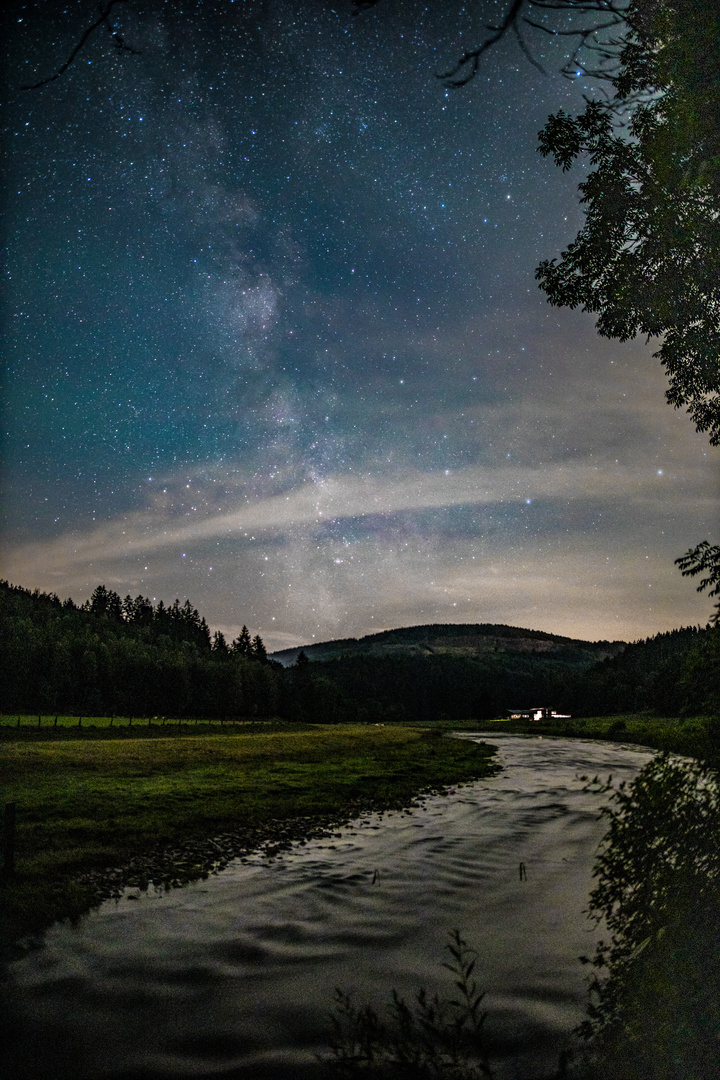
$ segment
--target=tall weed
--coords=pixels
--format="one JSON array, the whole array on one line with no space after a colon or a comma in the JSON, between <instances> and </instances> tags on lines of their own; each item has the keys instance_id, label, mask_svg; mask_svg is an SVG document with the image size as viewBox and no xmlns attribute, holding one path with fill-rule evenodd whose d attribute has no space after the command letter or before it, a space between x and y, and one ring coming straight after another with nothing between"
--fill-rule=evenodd
<instances>
[{"instance_id":1,"label":"tall weed","mask_svg":"<svg viewBox=\"0 0 720 1080\"><path fill-rule=\"evenodd\" d=\"M356 1006L348 995L339 990L335 991L335 1009L332 1015L331 1057L325 1061L330 1075L344 1078L365 1077L380 1080L403 1078L420 1080L492 1080L494 1075L488 1063L482 1033L487 1013L480 1009L484 996L473 977L477 956L457 930L452 930L447 948L452 960L442 965L454 976L455 996L447 1000L429 996L424 989L417 991L415 1005L411 1006L394 990L384 1018L369 1005Z\"/></svg>"}]
</instances>

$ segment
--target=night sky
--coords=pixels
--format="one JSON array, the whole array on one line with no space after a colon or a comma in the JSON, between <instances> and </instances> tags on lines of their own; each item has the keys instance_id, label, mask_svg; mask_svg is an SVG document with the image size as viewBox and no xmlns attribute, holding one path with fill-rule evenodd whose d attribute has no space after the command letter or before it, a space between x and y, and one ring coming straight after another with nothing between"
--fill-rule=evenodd
<instances>
[{"instance_id":1,"label":"night sky","mask_svg":"<svg viewBox=\"0 0 720 1080\"><path fill-rule=\"evenodd\" d=\"M717 530L717 453L664 398L665 376L644 341L622 344L597 338L592 316L551 307L535 285L534 268L570 242L583 220L575 189L582 172L563 174L537 153L537 134L551 111L579 109L588 83L539 74L510 41L490 54L474 83L448 92L435 76L478 40L481 5L387 1L353 19L350 0L134 2L116 9L122 36L140 55L118 51L102 26L65 75L40 90L16 93L12 88L54 74L98 11L94 3L15 3L4 17L9 84L2 113L7 149L4 235L6 239L3 577L83 601L100 582L120 593L192 602L215 628L233 637L244 622L274 648L428 622L500 622L587 638L635 638L708 619L712 606L673 565L673 559Z\"/></svg>"}]
</instances>

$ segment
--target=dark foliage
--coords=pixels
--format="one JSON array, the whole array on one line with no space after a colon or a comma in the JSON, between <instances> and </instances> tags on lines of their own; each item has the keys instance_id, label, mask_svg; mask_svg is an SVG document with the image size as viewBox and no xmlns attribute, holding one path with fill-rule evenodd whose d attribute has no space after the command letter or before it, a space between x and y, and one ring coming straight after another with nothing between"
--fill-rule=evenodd
<instances>
[{"instance_id":1,"label":"dark foliage","mask_svg":"<svg viewBox=\"0 0 720 1080\"><path fill-rule=\"evenodd\" d=\"M481 1007L485 995L473 977L478 955L455 929L448 945L451 961L442 965L453 975L454 997L447 999L429 995L423 988L417 992L415 1005L410 1007L394 989L386 1017L379 1014L369 1005L356 1007L349 996L338 989L335 993L335 1011L332 1016L331 1057L326 1060L327 1070L332 1077L362 1077L377 1080L492 1080L494 1074L489 1064L483 1038L483 1027L487 1014Z\"/></svg>"},{"instance_id":2,"label":"dark foliage","mask_svg":"<svg viewBox=\"0 0 720 1080\"><path fill-rule=\"evenodd\" d=\"M588 101L583 113L575 118L561 112L551 117L540 135L540 149L566 171L580 157L593 167L579 186L586 213L584 227L558 260L544 261L536 274L551 303L596 313L599 334L624 341L641 334L662 340L657 354L669 377L668 401L676 407L686 406L698 431L708 431L711 444L720 445L720 129L717 106L720 89L720 8L703 0L649 0L631 5L628 18L631 29L621 54L621 67L613 79L614 99ZM617 129L617 117L625 113L626 128Z\"/></svg>"},{"instance_id":3,"label":"dark foliage","mask_svg":"<svg viewBox=\"0 0 720 1080\"><path fill-rule=\"evenodd\" d=\"M147 597L121 598L101 584L93 593L89 602L79 607L69 600L0 582L0 665L4 673L2 707L4 711L64 712L79 715L264 716L276 714L285 673L277 665L268 663L261 637L257 636L245 652L244 642L227 645L221 633L212 640L206 623L189 601L154 605Z\"/></svg>"},{"instance_id":4,"label":"dark foliage","mask_svg":"<svg viewBox=\"0 0 720 1080\"><path fill-rule=\"evenodd\" d=\"M720 942L720 775L712 766L660 756L648 764L631 785L621 785L604 811L610 823L595 870L597 884L590 896L590 912L606 925L611 939L600 943L591 962L597 971L587 1020L580 1030L591 1042L592 1080L607 1080L621 1076L627 1080L712 1080L720 1060L720 976L718 965Z\"/></svg>"},{"instance_id":5,"label":"dark foliage","mask_svg":"<svg viewBox=\"0 0 720 1080\"><path fill-rule=\"evenodd\" d=\"M690 627L668 632L628 645L620 655L599 662L581 673L562 688L557 699L562 710L577 716L600 716L649 710L665 716L706 715L720 711L720 632L716 629Z\"/></svg>"},{"instance_id":6,"label":"dark foliage","mask_svg":"<svg viewBox=\"0 0 720 1080\"><path fill-rule=\"evenodd\" d=\"M683 576L695 577L700 574L704 575L697 587L698 593L708 589L708 596L720 596L720 546L711 544L705 540L674 561L680 568ZM717 625L720 621L720 600L715 605L716 610L711 617L711 622Z\"/></svg>"},{"instance_id":7,"label":"dark foliage","mask_svg":"<svg viewBox=\"0 0 720 1080\"><path fill-rule=\"evenodd\" d=\"M470 655L448 654L425 655L409 651L382 655L349 650L342 657L316 662L303 661L306 673L300 677L317 689L322 686L331 710L338 718L388 723L395 721L421 722L485 720L506 714L509 709L546 705L576 716L597 716L650 711L669 716L720 713L720 630L691 627L666 633L626 646L620 654L598 662L593 651L576 643L552 652L515 651L509 647Z\"/></svg>"},{"instance_id":8,"label":"dark foliage","mask_svg":"<svg viewBox=\"0 0 720 1080\"><path fill-rule=\"evenodd\" d=\"M221 633L210 634L207 624L190 602L154 605L147 597L121 597L100 585L85 605L2 583L0 587L0 661L4 675L2 711L98 715L226 717L279 716L293 721L386 723L485 720L504 715L510 709L546 705L581 717L650 710L667 716L720 713L720 628L675 630L625 647L619 655L597 662L597 654L617 649L619 644L575 642L543 633L504 627L433 626L433 641L448 642L448 651L416 646L421 628L407 628L371 638L393 643L391 651L377 653L346 641L343 655L313 662L302 652L289 670L269 659L259 634L252 638L246 626L230 645ZM462 649L479 637L490 643L478 652ZM524 647L535 640L539 651Z\"/></svg>"},{"instance_id":9,"label":"dark foliage","mask_svg":"<svg viewBox=\"0 0 720 1080\"><path fill-rule=\"evenodd\" d=\"M443 720L486 719L500 715L519 704L548 700L568 677L574 666L538 654L490 653L480 658L445 655L347 656L324 663L310 665L336 686L359 720L425 722Z\"/></svg>"}]
</instances>

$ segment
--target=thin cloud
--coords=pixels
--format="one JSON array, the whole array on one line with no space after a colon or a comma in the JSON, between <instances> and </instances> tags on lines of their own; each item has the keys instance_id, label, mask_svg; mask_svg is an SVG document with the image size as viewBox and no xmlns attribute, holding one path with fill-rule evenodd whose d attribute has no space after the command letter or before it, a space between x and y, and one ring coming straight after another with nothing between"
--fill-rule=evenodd
<instances>
[{"instance_id":1,"label":"thin cloud","mask_svg":"<svg viewBox=\"0 0 720 1080\"><path fill-rule=\"evenodd\" d=\"M12 580L34 580L40 575L174 548L205 543L209 540L245 540L257 534L283 533L304 526L342 519L464 505L529 503L538 498L601 498L639 501L658 499L666 479L650 468L599 467L587 464L559 465L537 468L507 466L500 468L473 467L460 470L442 470L394 478L342 475L301 483L292 490L271 496L235 495L235 505L216 513L194 514L180 519L153 508L115 519L86 532L69 532L53 540L23 545L10 551L5 561L5 574Z\"/></svg>"}]
</instances>

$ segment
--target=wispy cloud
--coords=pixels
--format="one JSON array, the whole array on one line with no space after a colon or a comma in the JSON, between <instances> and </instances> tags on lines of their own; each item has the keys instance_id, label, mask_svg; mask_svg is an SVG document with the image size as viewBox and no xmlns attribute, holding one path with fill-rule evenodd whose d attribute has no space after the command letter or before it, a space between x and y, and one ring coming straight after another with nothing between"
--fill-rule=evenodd
<instances>
[{"instance_id":1,"label":"wispy cloud","mask_svg":"<svg viewBox=\"0 0 720 1080\"><path fill-rule=\"evenodd\" d=\"M308 480L287 491L275 495L235 494L231 504L214 513L190 510L179 517L158 506L123 516L86 530L69 532L52 540L23 545L9 552L5 561L7 575L14 580L34 580L40 571L54 574L91 564L96 565L182 546L202 545L210 540L240 540L295 530L299 527L346 519L465 505L532 504L533 500L591 498L640 503L667 497L667 486L673 479L651 469L557 464L544 468L506 467L438 471L399 476L337 475L317 481ZM688 491L688 475L683 476L683 487Z\"/></svg>"}]
</instances>

